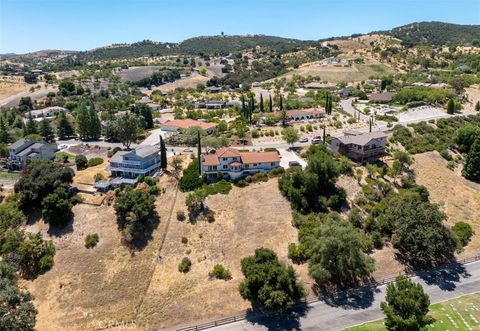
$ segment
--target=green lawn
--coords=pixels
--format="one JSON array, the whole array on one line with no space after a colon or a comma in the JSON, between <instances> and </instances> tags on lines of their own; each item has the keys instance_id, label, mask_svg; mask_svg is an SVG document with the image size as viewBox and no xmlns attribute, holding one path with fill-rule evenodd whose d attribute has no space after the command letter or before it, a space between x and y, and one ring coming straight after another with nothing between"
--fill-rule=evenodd
<instances>
[{"instance_id":1,"label":"green lawn","mask_svg":"<svg viewBox=\"0 0 480 331\"><path fill-rule=\"evenodd\" d=\"M430 308L430 313L436 320L434 324L428 327L428 330L435 331L441 331L450 330L463 331L480 330L480 292L477 293L461 297L444 302L431 305ZM345 331L382 331L386 330L383 325L383 320L376 321L345 329Z\"/></svg>"}]
</instances>

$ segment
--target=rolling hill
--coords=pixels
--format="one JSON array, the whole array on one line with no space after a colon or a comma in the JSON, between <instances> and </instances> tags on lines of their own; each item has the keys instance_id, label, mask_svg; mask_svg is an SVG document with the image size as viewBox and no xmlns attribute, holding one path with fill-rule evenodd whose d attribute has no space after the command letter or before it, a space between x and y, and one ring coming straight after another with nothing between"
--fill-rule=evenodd
<instances>
[{"instance_id":1,"label":"rolling hill","mask_svg":"<svg viewBox=\"0 0 480 331\"><path fill-rule=\"evenodd\" d=\"M397 27L385 32L401 40L408 45L416 45L423 44L436 46L447 45L462 45L466 43L473 43L480 42L480 25L463 25L439 22L419 22Z\"/></svg>"}]
</instances>

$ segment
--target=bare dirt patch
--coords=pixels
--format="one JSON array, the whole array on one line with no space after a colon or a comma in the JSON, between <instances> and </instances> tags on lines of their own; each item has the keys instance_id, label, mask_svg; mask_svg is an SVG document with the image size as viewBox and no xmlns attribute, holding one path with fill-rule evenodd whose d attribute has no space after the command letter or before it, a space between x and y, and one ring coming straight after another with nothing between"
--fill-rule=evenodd
<instances>
[{"instance_id":1,"label":"bare dirt patch","mask_svg":"<svg viewBox=\"0 0 480 331\"><path fill-rule=\"evenodd\" d=\"M446 167L447 163L437 152L428 152L415 155L415 160L413 167L417 176L417 183L426 186L430 193L431 200L441 205L443 211L447 214L448 218L447 222L450 227L460 220L469 223L475 232L469 244L459 256L466 257L480 253L480 185L468 181L456 173L450 170Z\"/></svg>"},{"instance_id":2,"label":"bare dirt patch","mask_svg":"<svg viewBox=\"0 0 480 331\"><path fill-rule=\"evenodd\" d=\"M158 328L170 327L177 324L225 316L250 307L250 303L242 299L238 291L238 286L243 278L240 268L240 259L253 253L255 249L262 246L271 248L278 254L280 259L287 262L287 248L289 243L297 241L297 231L291 224L291 210L288 202L280 195L276 178L264 183L257 183L244 188L234 187L228 195L216 195L208 197L207 204L215 213L215 223L199 222L194 224L172 220L162 253L162 262L157 265L150 286L143 304L139 310L138 321L140 325ZM232 281L210 280L208 274L216 263L221 263L232 272ZM185 255L192 261L191 271L186 274L179 273L177 266ZM184 202L185 194L180 193L174 210L186 210ZM302 279L306 273L306 267L301 265L299 273ZM183 236L189 240L187 244L180 243ZM306 289L311 280L305 279Z\"/></svg>"}]
</instances>

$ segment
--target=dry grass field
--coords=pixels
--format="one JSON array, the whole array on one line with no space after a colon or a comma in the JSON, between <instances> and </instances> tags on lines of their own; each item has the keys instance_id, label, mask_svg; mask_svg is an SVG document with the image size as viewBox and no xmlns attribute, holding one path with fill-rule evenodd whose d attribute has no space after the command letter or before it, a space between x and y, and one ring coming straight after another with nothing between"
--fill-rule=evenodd
<instances>
[{"instance_id":1,"label":"dry grass field","mask_svg":"<svg viewBox=\"0 0 480 331\"><path fill-rule=\"evenodd\" d=\"M156 202L159 223L152 233L152 238L146 247L138 251L132 252L122 245L114 211L111 206L91 206L84 204L78 204L73 209L75 220L60 233L49 233L47 224L40 220L26 228L34 232L40 231L44 237L54 240L57 250L53 269L33 281L25 281L21 284L35 295L35 305L39 312L36 326L38 330L96 330L104 328L109 324L135 321L136 311L144 296L155 267L157 251L168 222L170 211L175 200L176 184L170 177L163 176L159 185L166 188L166 193L160 196ZM97 232L100 239L96 247L91 250L84 247L85 235Z\"/></svg>"},{"instance_id":2,"label":"dry grass field","mask_svg":"<svg viewBox=\"0 0 480 331\"><path fill-rule=\"evenodd\" d=\"M464 179L461 175L450 170L446 167L447 163L437 152L427 152L429 153L418 154L414 156L415 161L413 167L417 176L417 183L426 186L430 193L431 200L441 205L443 211L448 215L448 225L452 225L459 221L463 221L469 223L475 232L470 243L460 255L460 257L468 257L480 253L480 185L471 182Z\"/></svg>"},{"instance_id":3,"label":"dry grass field","mask_svg":"<svg viewBox=\"0 0 480 331\"><path fill-rule=\"evenodd\" d=\"M315 63L303 66L288 73L284 77L291 78L295 74L303 76L319 76L321 81L326 81L334 83L345 82L357 82L367 80L372 77L377 77L395 73L394 69L383 64L375 62L376 63L359 64L355 64L349 67L328 65L329 66L323 66L319 63Z\"/></svg>"},{"instance_id":4,"label":"dry grass field","mask_svg":"<svg viewBox=\"0 0 480 331\"><path fill-rule=\"evenodd\" d=\"M238 291L238 286L243 277L240 270L240 259L253 253L256 248L263 246L273 249L282 261L287 261L287 245L298 240L296 230L291 224L291 210L288 203L279 192L276 178L264 183L253 184L245 188L234 187L228 195L220 195L210 196L207 200L207 204L215 213L215 223L199 222L194 224L172 220L162 252L162 262L156 266L151 283L138 315L138 324L158 329L195 321L226 316L250 307L250 303L242 299ZM216 263L222 264L232 272L232 279L228 281L218 280L210 280L208 274ZM182 274L176 269L184 256L191 258L192 266L190 273ZM179 194L175 210L185 210L184 199L185 194ZM306 275L306 269L303 265L300 269L299 274ZM187 245L181 242L182 237L189 239Z\"/></svg>"},{"instance_id":5,"label":"dry grass field","mask_svg":"<svg viewBox=\"0 0 480 331\"><path fill-rule=\"evenodd\" d=\"M16 83L4 82L0 82L0 100L4 99L19 93L27 91L31 88L29 85L25 83Z\"/></svg>"}]
</instances>

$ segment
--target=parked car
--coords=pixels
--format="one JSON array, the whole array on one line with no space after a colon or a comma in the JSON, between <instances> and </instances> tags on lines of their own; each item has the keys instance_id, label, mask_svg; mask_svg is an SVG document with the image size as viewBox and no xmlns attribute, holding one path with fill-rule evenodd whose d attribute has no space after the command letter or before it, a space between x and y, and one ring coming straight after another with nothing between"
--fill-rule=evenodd
<instances>
[{"instance_id":1,"label":"parked car","mask_svg":"<svg viewBox=\"0 0 480 331\"><path fill-rule=\"evenodd\" d=\"M320 144L322 141L322 139L318 137L314 137L311 142L313 143L311 144Z\"/></svg>"},{"instance_id":2,"label":"parked car","mask_svg":"<svg viewBox=\"0 0 480 331\"><path fill-rule=\"evenodd\" d=\"M185 152L192 152L194 151L190 148L186 148L182 151Z\"/></svg>"},{"instance_id":3,"label":"parked car","mask_svg":"<svg viewBox=\"0 0 480 331\"><path fill-rule=\"evenodd\" d=\"M300 138L299 141L301 143L305 143L309 141L308 138L304 137L302 138Z\"/></svg>"},{"instance_id":4,"label":"parked car","mask_svg":"<svg viewBox=\"0 0 480 331\"><path fill-rule=\"evenodd\" d=\"M289 161L289 167L301 167L300 163L296 161Z\"/></svg>"}]
</instances>

